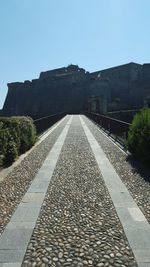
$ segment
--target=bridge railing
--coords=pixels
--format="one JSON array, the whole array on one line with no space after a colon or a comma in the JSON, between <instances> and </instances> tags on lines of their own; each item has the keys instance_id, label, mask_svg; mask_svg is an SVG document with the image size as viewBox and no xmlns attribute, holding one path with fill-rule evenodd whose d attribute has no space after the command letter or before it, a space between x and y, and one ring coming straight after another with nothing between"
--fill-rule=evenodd
<instances>
[{"instance_id":1,"label":"bridge railing","mask_svg":"<svg viewBox=\"0 0 150 267\"><path fill-rule=\"evenodd\" d=\"M35 121L34 119L34 123L35 125L37 130L37 134L40 134L46 130L50 127L55 123L65 116L67 114L63 112L60 113L56 114L55 114L48 116L36 119Z\"/></svg>"},{"instance_id":2,"label":"bridge railing","mask_svg":"<svg viewBox=\"0 0 150 267\"><path fill-rule=\"evenodd\" d=\"M85 115L97 123L102 128L107 132L107 134L112 136L115 140L119 142L123 145L125 144L125 140L127 139L128 133L129 128L131 124L126 122L115 119L99 114L95 113L87 112Z\"/></svg>"}]
</instances>

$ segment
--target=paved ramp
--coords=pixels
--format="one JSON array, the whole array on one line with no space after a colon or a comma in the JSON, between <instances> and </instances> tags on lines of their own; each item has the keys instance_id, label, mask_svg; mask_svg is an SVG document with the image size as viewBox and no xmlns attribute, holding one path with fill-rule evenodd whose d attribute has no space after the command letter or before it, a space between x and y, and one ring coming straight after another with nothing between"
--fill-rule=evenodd
<instances>
[{"instance_id":1,"label":"paved ramp","mask_svg":"<svg viewBox=\"0 0 150 267\"><path fill-rule=\"evenodd\" d=\"M5 229L0 239L0 266L11 266L15 267L24 266L70 266L75 267L88 266L103 267L119 266L123 267L128 266L150 267L150 226L147 220L135 202L127 188L120 178L113 166L110 162L88 125L87 120L84 116L72 115L66 122L63 129L49 153L42 166L12 217Z\"/></svg>"}]
</instances>

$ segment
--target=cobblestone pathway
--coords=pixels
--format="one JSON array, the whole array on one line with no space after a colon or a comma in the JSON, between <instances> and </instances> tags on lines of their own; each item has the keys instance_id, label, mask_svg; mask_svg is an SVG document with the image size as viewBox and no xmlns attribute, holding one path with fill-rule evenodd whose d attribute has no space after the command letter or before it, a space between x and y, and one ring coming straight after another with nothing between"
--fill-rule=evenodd
<instances>
[{"instance_id":1,"label":"cobblestone pathway","mask_svg":"<svg viewBox=\"0 0 150 267\"><path fill-rule=\"evenodd\" d=\"M6 225L9 221L15 208L20 202L23 196L26 192L34 177L42 165L43 161L47 155L49 151L53 146L61 132L64 127L65 123L67 122L68 118L65 118L57 128L47 138L34 148L24 160L16 167L14 169L1 183L0 181L0 234L2 233Z\"/></svg>"},{"instance_id":2,"label":"cobblestone pathway","mask_svg":"<svg viewBox=\"0 0 150 267\"><path fill-rule=\"evenodd\" d=\"M30 266L30 263L36 263L36 266L40 266L44 263L53 266L107 266L113 264L113 266L119 266L123 264L126 266L134 266L134 259L120 223L104 183L97 165L93 156L87 140L80 123L79 118L74 118L64 145L58 162L53 175L41 213L36 225L35 229L28 247L23 266Z\"/></svg>"},{"instance_id":3,"label":"cobblestone pathway","mask_svg":"<svg viewBox=\"0 0 150 267\"><path fill-rule=\"evenodd\" d=\"M30 267L39 266L46 267L50 266L55 267L63 266L78 267L137 267L149 267L150 263L146 261L140 265L137 264L131 248L128 242L126 235L124 231L101 173L80 121L80 117L74 115L68 132L56 165L49 185L46 194L43 204L25 254L22 264L20 265L19 261L14 263L10 261L10 265L1 260L1 253L0 256L0 267ZM3 247L1 243L0 251Z\"/></svg>"},{"instance_id":4,"label":"cobblestone pathway","mask_svg":"<svg viewBox=\"0 0 150 267\"><path fill-rule=\"evenodd\" d=\"M144 214L149 222L150 224L150 183L148 182L150 175L150 170L146 170L139 167L140 171L139 173L136 168L133 167L128 159L128 157L118 149L118 147L114 145L114 143L109 140L106 136L99 131L99 128L88 119L84 116L84 120L99 144L102 148L109 160L113 165L116 171L119 175L122 180L125 184L130 192L132 196Z\"/></svg>"}]
</instances>

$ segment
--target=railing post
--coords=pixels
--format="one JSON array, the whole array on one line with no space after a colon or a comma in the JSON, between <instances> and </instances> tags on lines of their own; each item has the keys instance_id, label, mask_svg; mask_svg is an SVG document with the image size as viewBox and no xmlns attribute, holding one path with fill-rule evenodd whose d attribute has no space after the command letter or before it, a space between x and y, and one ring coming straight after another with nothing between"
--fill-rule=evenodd
<instances>
[{"instance_id":1,"label":"railing post","mask_svg":"<svg viewBox=\"0 0 150 267\"><path fill-rule=\"evenodd\" d=\"M108 123L108 135L112 134L111 133L111 125L112 124Z\"/></svg>"}]
</instances>

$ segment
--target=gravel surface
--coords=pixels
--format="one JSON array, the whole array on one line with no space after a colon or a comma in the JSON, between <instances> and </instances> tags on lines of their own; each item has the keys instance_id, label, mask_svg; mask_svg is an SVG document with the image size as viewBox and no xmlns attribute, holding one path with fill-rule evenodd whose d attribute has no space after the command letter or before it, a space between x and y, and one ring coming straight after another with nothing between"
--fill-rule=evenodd
<instances>
[{"instance_id":1,"label":"gravel surface","mask_svg":"<svg viewBox=\"0 0 150 267\"><path fill-rule=\"evenodd\" d=\"M58 161L51 181L38 219L30 241L28 246L22 267L38 266L47 267L47 266L58 267L68 266L75 267L89 266L98 267L133 267L137 266L123 230L122 226L119 220L104 182L84 132L80 123L79 117L74 117L61 153Z\"/></svg>"},{"instance_id":2,"label":"gravel surface","mask_svg":"<svg viewBox=\"0 0 150 267\"><path fill-rule=\"evenodd\" d=\"M128 189L133 198L144 214L150 224L150 170L149 170L141 164L140 163L133 160L129 162L129 157L127 156L105 136L100 132L98 126L95 125L95 124L85 117L83 117L84 120L99 144L114 167L116 171ZM147 181L149 178L149 182Z\"/></svg>"},{"instance_id":3,"label":"gravel surface","mask_svg":"<svg viewBox=\"0 0 150 267\"><path fill-rule=\"evenodd\" d=\"M64 127L68 119L69 118L65 118L65 119L51 134L31 151L22 161L18 166L14 168L12 172L1 182L0 183L0 234L2 233L5 227L9 221L15 209L28 189L32 181L42 164L47 155Z\"/></svg>"}]
</instances>

